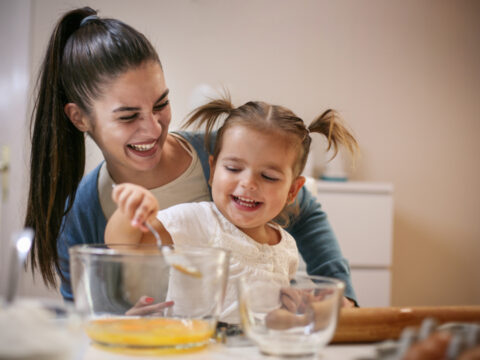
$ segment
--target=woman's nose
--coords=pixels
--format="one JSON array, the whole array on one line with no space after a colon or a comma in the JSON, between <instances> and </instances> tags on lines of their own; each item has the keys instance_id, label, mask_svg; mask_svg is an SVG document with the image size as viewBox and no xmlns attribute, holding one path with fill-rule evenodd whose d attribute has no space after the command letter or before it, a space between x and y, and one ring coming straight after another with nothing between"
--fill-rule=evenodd
<instances>
[{"instance_id":1,"label":"woman's nose","mask_svg":"<svg viewBox=\"0 0 480 360\"><path fill-rule=\"evenodd\" d=\"M143 124L146 129L150 132L155 132L155 133L159 131L161 132L163 130L159 115L154 113L149 113L144 116L144 120Z\"/></svg>"}]
</instances>

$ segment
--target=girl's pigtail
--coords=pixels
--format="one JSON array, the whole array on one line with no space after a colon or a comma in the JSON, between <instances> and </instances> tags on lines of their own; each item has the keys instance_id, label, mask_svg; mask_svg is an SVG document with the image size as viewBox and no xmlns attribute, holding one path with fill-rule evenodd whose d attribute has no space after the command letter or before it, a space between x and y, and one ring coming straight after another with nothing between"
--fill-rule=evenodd
<instances>
[{"instance_id":1,"label":"girl's pigtail","mask_svg":"<svg viewBox=\"0 0 480 360\"><path fill-rule=\"evenodd\" d=\"M25 226L35 229L35 239L31 253L32 273L38 265L46 285L56 286L55 269L59 270L59 265L56 240L61 229L62 219L71 207L75 196L76 189L83 175L85 163L85 141L84 134L75 128L64 112L64 107L68 101L62 82L61 65L63 52L69 36L79 28L81 20L87 16L97 14L93 9L84 8L67 13L58 23L51 37L36 85L37 94L32 114L30 127L32 143L30 165L30 184L25 222Z\"/></svg>"},{"instance_id":2,"label":"girl's pigtail","mask_svg":"<svg viewBox=\"0 0 480 360\"><path fill-rule=\"evenodd\" d=\"M336 156L341 145L348 151L354 160L358 151L358 144L351 132L344 124L336 112L330 108L324 112L311 123L308 128L309 131L323 134L327 139L328 142L327 151L333 147L333 154L332 159Z\"/></svg>"},{"instance_id":3,"label":"girl's pigtail","mask_svg":"<svg viewBox=\"0 0 480 360\"><path fill-rule=\"evenodd\" d=\"M227 95L220 99L213 100L193 110L188 116L187 120L183 126L185 128L195 124L195 128L198 129L205 125L205 144L207 149L210 149L211 143L211 134L214 129L216 124L222 115L228 115L234 108L229 96Z\"/></svg>"}]
</instances>

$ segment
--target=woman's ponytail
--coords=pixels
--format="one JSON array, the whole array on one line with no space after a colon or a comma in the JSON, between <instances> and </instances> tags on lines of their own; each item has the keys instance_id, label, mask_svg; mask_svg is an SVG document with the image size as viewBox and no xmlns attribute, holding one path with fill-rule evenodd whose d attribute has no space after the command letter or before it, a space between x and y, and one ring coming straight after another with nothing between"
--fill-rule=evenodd
<instances>
[{"instance_id":1,"label":"woman's ponytail","mask_svg":"<svg viewBox=\"0 0 480 360\"><path fill-rule=\"evenodd\" d=\"M35 232L35 240L31 255L32 271L39 267L46 285L55 285L55 269L59 270L59 259L57 253L57 239L62 230L62 223L73 205L77 188L83 175L85 164L85 134L78 130L64 113L65 104L74 103L93 122L92 109L94 100L100 97L105 89L104 85L126 71L148 62L155 62L161 65L157 52L145 36L126 24L116 19L99 18L96 11L88 7L84 7L67 12L58 22L51 36L39 76L36 90L37 94L31 120L31 138L32 142L30 172L30 184L25 225L33 228Z\"/></svg>"},{"instance_id":2,"label":"woman's ponytail","mask_svg":"<svg viewBox=\"0 0 480 360\"><path fill-rule=\"evenodd\" d=\"M84 134L75 128L64 112L64 107L68 100L62 79L62 56L67 42L71 35L79 28L81 20L87 16L97 14L93 9L83 8L66 14L57 24L50 39L37 82L36 89L37 94L32 115L30 128L32 141L30 165L30 182L25 225L35 230L35 239L31 254L32 272L38 266L47 285L56 285L55 268L59 268L56 242L64 216L70 209L74 200L77 187L83 175L85 163L85 141ZM66 208L66 200L70 200Z\"/></svg>"}]
</instances>

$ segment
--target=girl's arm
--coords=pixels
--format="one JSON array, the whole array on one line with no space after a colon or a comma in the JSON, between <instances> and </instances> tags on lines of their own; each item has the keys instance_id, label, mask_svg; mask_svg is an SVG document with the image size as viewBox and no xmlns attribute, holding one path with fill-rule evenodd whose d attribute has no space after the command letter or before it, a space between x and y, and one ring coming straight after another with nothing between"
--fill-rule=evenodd
<instances>
[{"instance_id":1,"label":"girl's arm","mask_svg":"<svg viewBox=\"0 0 480 360\"><path fill-rule=\"evenodd\" d=\"M140 229L139 227L135 227L131 225L131 219L129 219L123 211L118 208L111 217L107 223L105 234L105 244L110 245L131 244L135 245L143 242L144 233Z\"/></svg>"},{"instance_id":2,"label":"girl's arm","mask_svg":"<svg viewBox=\"0 0 480 360\"><path fill-rule=\"evenodd\" d=\"M112 197L118 207L107 223L105 234L105 243L110 245L115 244L131 244L156 243L155 239L144 223L148 221L157 231L161 233L162 239L164 238L165 229L159 221L155 217L158 210L158 203L154 196L146 189L140 186L132 184L120 184L115 187L112 192Z\"/></svg>"}]
</instances>

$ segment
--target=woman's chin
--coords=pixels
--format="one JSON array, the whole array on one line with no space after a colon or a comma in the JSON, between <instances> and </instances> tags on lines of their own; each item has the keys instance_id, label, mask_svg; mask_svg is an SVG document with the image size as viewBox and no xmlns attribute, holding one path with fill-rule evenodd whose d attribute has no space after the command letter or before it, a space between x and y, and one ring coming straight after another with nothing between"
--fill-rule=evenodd
<instances>
[{"instance_id":1,"label":"woman's chin","mask_svg":"<svg viewBox=\"0 0 480 360\"><path fill-rule=\"evenodd\" d=\"M154 156L146 158L144 157L138 158L140 157L129 156L131 166L130 168L135 171L142 172L144 172L153 171L159 167L160 161L160 156Z\"/></svg>"}]
</instances>

